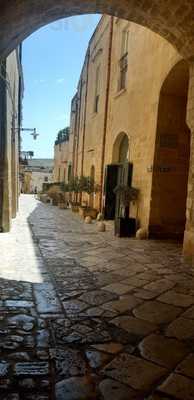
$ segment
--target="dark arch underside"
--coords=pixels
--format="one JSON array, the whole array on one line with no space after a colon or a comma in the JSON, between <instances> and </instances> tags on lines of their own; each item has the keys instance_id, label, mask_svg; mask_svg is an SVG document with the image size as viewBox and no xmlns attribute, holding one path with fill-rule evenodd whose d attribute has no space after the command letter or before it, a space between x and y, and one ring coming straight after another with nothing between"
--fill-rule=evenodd
<instances>
[{"instance_id":1,"label":"dark arch underside","mask_svg":"<svg viewBox=\"0 0 194 400\"><path fill-rule=\"evenodd\" d=\"M6 56L23 40L32 33L41 27L60 18L76 15L90 13L94 13L109 14L130 20L146 27L159 34L170 42L181 53L183 57L190 58L194 56L194 25L193 21L194 11L194 4L193 0L175 0L177 1L168 0L73 0L0 0L0 56Z\"/></svg>"}]
</instances>

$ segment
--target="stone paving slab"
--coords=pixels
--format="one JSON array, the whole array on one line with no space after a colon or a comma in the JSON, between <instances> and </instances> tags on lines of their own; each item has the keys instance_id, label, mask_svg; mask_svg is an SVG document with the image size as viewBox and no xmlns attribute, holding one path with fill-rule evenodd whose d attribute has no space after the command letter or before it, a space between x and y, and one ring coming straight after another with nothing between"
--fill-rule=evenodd
<instances>
[{"instance_id":1,"label":"stone paving slab","mask_svg":"<svg viewBox=\"0 0 194 400\"><path fill-rule=\"evenodd\" d=\"M39 283L34 285L34 293L37 310L40 314L47 313L57 313L62 311L61 306L57 297L56 296L56 292L51 282L48 282L44 283Z\"/></svg>"},{"instance_id":2,"label":"stone paving slab","mask_svg":"<svg viewBox=\"0 0 194 400\"><path fill-rule=\"evenodd\" d=\"M175 397L176 399L185 400L193 400L194 388L194 381L181 375L175 374L174 373L168 377L166 381L165 381L160 385L159 390L165 394Z\"/></svg>"},{"instance_id":3,"label":"stone paving slab","mask_svg":"<svg viewBox=\"0 0 194 400\"><path fill-rule=\"evenodd\" d=\"M109 377L113 378L124 384L127 384L136 390L145 391L151 390L155 383L159 382L160 379L167 374L166 369L158 366L141 358L131 355L123 353L117 357L109 364L102 370L102 374Z\"/></svg>"},{"instance_id":4,"label":"stone paving slab","mask_svg":"<svg viewBox=\"0 0 194 400\"><path fill-rule=\"evenodd\" d=\"M189 348L183 343L175 339L170 338L166 338L161 335L152 334L152 335L146 337L139 345L140 352L142 356L146 359L171 370L181 361L187 356L189 352Z\"/></svg>"},{"instance_id":5,"label":"stone paving slab","mask_svg":"<svg viewBox=\"0 0 194 400\"><path fill-rule=\"evenodd\" d=\"M156 324L166 324L172 321L178 316L181 314L182 310L180 307L178 307L171 305L165 304L158 301L152 300L154 301L148 301L136 308L135 308L133 312L135 316L139 318L150 322Z\"/></svg>"},{"instance_id":6,"label":"stone paving slab","mask_svg":"<svg viewBox=\"0 0 194 400\"><path fill-rule=\"evenodd\" d=\"M21 207L11 232L0 236L1 257L0 264L0 400L190 400L194 400L194 267L186 263L181 256L181 246L175 243L154 241L139 241L132 239L121 239L114 237L112 222L107 222L107 231L102 234L97 231L95 223L87 225L69 210L60 210L56 207L41 204L31 196L24 196L20 198Z\"/></svg>"},{"instance_id":7,"label":"stone paving slab","mask_svg":"<svg viewBox=\"0 0 194 400\"><path fill-rule=\"evenodd\" d=\"M140 394L127 386L120 383L120 382L110 379L105 379L100 383L99 388L99 390L102 395L104 400L127 400L131 399L132 400L136 400L140 399Z\"/></svg>"}]
</instances>

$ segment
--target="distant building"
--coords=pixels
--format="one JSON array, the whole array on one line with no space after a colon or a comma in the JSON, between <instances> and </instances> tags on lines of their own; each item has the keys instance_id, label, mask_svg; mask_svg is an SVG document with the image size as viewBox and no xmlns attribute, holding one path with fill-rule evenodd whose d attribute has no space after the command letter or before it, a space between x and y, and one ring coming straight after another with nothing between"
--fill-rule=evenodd
<instances>
[{"instance_id":1,"label":"distant building","mask_svg":"<svg viewBox=\"0 0 194 400\"><path fill-rule=\"evenodd\" d=\"M24 168L23 175L24 173L23 180L22 189L23 193L30 193L41 192L43 189L43 184L46 183L52 183L53 181L53 169L54 163L53 159L30 159L32 160L28 160L28 165Z\"/></svg>"},{"instance_id":2,"label":"distant building","mask_svg":"<svg viewBox=\"0 0 194 400\"><path fill-rule=\"evenodd\" d=\"M69 126L58 132L57 138L55 142L54 155L54 181L57 182L63 182L67 180L67 176L71 168L71 161L69 158L70 154L69 153L70 146L69 148L70 129Z\"/></svg>"}]
</instances>

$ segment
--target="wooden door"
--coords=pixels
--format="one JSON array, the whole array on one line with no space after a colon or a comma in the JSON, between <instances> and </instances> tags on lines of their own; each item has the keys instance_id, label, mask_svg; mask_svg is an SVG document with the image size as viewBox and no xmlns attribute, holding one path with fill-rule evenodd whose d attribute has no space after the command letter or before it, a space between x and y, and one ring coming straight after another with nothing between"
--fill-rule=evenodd
<instances>
[{"instance_id":1,"label":"wooden door","mask_svg":"<svg viewBox=\"0 0 194 400\"><path fill-rule=\"evenodd\" d=\"M104 218L107 220L114 220L115 218L116 200L116 196L114 192L115 187L117 186L118 178L119 165L115 165L111 164L113 165L108 165L106 166L105 175L105 183L104 187L105 199L104 214Z\"/></svg>"}]
</instances>

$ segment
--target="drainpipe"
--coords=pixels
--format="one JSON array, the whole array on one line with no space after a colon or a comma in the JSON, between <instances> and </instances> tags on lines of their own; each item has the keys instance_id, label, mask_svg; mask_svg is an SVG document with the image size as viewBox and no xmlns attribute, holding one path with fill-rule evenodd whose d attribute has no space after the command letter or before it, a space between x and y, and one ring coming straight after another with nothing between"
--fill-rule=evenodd
<instances>
[{"instance_id":1,"label":"drainpipe","mask_svg":"<svg viewBox=\"0 0 194 400\"><path fill-rule=\"evenodd\" d=\"M8 166L7 165L6 151L7 143L7 130L6 126L7 122L7 116L6 93L6 84L5 80L6 78L5 74L6 68L6 60L1 62L0 69L0 76L1 74L0 81L0 232L8 231L5 228L5 216L6 212L5 210L6 198L5 200L6 194L6 188L7 170Z\"/></svg>"},{"instance_id":2,"label":"drainpipe","mask_svg":"<svg viewBox=\"0 0 194 400\"><path fill-rule=\"evenodd\" d=\"M81 170L81 176L83 176L84 164L85 146L85 140L86 126L87 108L88 89L88 81L89 69L90 53L90 49L88 50L87 59L86 76L86 81L85 98L85 105L84 114L83 131L83 136L82 153Z\"/></svg>"},{"instance_id":3,"label":"drainpipe","mask_svg":"<svg viewBox=\"0 0 194 400\"><path fill-rule=\"evenodd\" d=\"M76 150L76 146L77 130L77 120L78 114L77 99L77 95L76 97L76 105L75 116L74 127L73 136L74 134L73 139L73 146L72 163L72 175L75 179L76 173L75 163L76 159L75 161L76 153L75 155Z\"/></svg>"},{"instance_id":4,"label":"drainpipe","mask_svg":"<svg viewBox=\"0 0 194 400\"><path fill-rule=\"evenodd\" d=\"M83 176L84 168L84 164L85 146L85 141L86 127L87 109L88 88L88 78L89 70L90 52L90 47L88 50L87 57L86 74L85 92L84 107L84 111L83 128L83 136L82 151L81 168L81 177ZM80 202L82 202L82 192L80 195Z\"/></svg>"},{"instance_id":5,"label":"drainpipe","mask_svg":"<svg viewBox=\"0 0 194 400\"><path fill-rule=\"evenodd\" d=\"M76 158L76 177L78 174L78 164L79 152L79 148L80 132L80 128L81 112L82 95L82 79L81 77L80 89L78 94L79 98L78 96L79 104L78 111L78 115L77 132L77 141Z\"/></svg>"},{"instance_id":6,"label":"drainpipe","mask_svg":"<svg viewBox=\"0 0 194 400\"><path fill-rule=\"evenodd\" d=\"M82 93L83 87L82 78L81 76L80 88L78 97L79 103L78 112L78 116L77 133L77 140L76 163L76 176L78 176L78 170L79 152L80 134L81 116L82 98ZM79 202L81 202L81 199L82 195L80 192L79 197Z\"/></svg>"},{"instance_id":7,"label":"drainpipe","mask_svg":"<svg viewBox=\"0 0 194 400\"><path fill-rule=\"evenodd\" d=\"M101 168L101 180L100 178L101 186L100 196L99 203L101 212L103 207L102 202L103 191L104 171L105 152L106 144L107 127L108 123L108 115L109 103L110 91L111 71L111 61L112 55L113 35L113 31L114 17L110 17L110 37L109 41L108 58L107 79L106 93L105 108L104 124L103 133L102 151Z\"/></svg>"}]
</instances>

